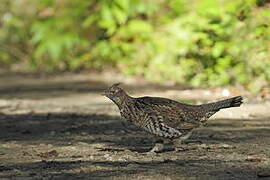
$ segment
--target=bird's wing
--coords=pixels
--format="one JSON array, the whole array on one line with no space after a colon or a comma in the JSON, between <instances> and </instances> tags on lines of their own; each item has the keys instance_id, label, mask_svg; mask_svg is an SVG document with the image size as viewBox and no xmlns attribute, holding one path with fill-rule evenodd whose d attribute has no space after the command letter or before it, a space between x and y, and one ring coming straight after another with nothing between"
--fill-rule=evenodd
<instances>
[{"instance_id":1,"label":"bird's wing","mask_svg":"<svg viewBox=\"0 0 270 180\"><path fill-rule=\"evenodd\" d=\"M145 112L152 115L153 116L158 116L163 123L168 126L181 131L189 130L199 126L197 119L196 111L194 111L195 106L180 103L176 101L164 98L152 97L142 97L137 99L139 107L140 106L144 106L140 108L144 109L144 113Z\"/></svg>"}]
</instances>

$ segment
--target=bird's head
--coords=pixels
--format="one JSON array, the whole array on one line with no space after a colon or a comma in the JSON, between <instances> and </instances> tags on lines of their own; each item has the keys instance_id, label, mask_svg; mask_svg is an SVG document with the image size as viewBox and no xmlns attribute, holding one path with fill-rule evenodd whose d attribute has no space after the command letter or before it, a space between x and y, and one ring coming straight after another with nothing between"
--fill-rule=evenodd
<instances>
[{"instance_id":1,"label":"bird's head","mask_svg":"<svg viewBox=\"0 0 270 180\"><path fill-rule=\"evenodd\" d=\"M120 105L124 99L125 99L127 95L123 89L119 87L120 83L116 83L114 84L106 90L101 94L107 97L112 100L112 101L118 105Z\"/></svg>"}]
</instances>

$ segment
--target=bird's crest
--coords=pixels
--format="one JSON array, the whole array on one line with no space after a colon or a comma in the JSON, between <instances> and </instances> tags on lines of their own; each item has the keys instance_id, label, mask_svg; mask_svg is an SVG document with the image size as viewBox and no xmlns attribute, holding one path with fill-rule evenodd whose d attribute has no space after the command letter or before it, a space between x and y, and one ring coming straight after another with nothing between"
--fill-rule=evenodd
<instances>
[{"instance_id":1,"label":"bird's crest","mask_svg":"<svg viewBox=\"0 0 270 180\"><path fill-rule=\"evenodd\" d=\"M113 83L112 87L117 87L123 83L119 82L114 84Z\"/></svg>"}]
</instances>

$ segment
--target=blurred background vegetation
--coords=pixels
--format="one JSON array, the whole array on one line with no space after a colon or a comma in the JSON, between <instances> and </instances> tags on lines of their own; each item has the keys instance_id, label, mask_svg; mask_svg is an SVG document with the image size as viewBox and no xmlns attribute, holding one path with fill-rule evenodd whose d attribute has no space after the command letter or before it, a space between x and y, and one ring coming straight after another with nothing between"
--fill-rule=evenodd
<instances>
[{"instance_id":1,"label":"blurred background vegetation","mask_svg":"<svg viewBox=\"0 0 270 180\"><path fill-rule=\"evenodd\" d=\"M109 68L113 68L127 75L139 75L154 81L172 81L189 84L195 87L201 87L235 85L242 85L251 91L255 92L269 85L270 77L270 5L269 0L146 0L40 0L1 0L0 13L0 66L7 69L14 67L27 69L31 71L44 71L48 72L93 69L105 70Z\"/></svg>"}]
</instances>

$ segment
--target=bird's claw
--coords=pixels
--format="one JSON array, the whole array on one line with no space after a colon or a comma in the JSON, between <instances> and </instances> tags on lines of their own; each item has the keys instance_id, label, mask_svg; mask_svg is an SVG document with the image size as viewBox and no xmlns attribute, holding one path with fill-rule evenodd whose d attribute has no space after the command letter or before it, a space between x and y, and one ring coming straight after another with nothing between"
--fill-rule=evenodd
<instances>
[{"instance_id":1,"label":"bird's claw","mask_svg":"<svg viewBox=\"0 0 270 180\"><path fill-rule=\"evenodd\" d=\"M164 149L164 144L160 143L156 143L154 147L148 152L153 154L154 153L158 153L163 151Z\"/></svg>"}]
</instances>

